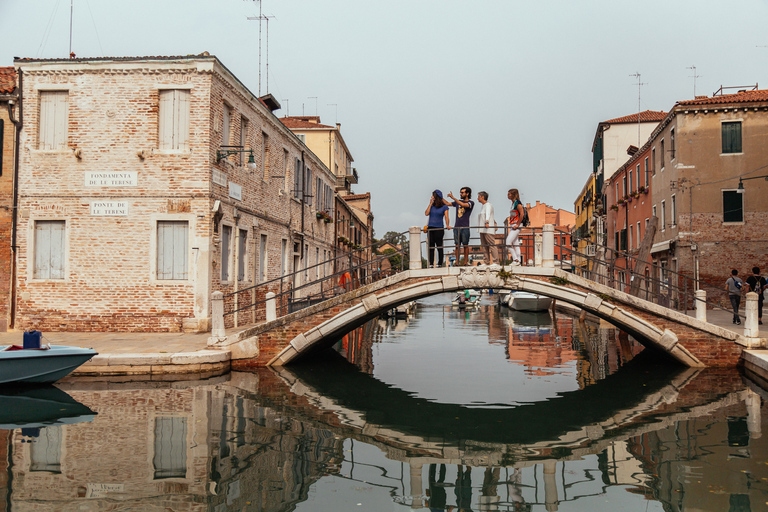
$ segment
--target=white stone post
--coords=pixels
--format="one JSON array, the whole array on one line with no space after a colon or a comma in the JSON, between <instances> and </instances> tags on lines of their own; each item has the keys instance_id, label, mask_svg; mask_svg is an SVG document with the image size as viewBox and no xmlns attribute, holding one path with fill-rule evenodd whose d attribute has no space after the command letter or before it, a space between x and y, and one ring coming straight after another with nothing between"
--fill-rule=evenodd
<instances>
[{"instance_id":1,"label":"white stone post","mask_svg":"<svg viewBox=\"0 0 768 512\"><path fill-rule=\"evenodd\" d=\"M277 316L276 312L276 308L275 293L273 292L266 292L266 321L269 322L276 320Z\"/></svg>"},{"instance_id":2,"label":"white stone post","mask_svg":"<svg viewBox=\"0 0 768 512\"><path fill-rule=\"evenodd\" d=\"M411 460L413 461L409 461L410 477L410 484L411 488L410 490L412 502L411 507L412 510L423 508L423 485L422 481L423 463Z\"/></svg>"},{"instance_id":3,"label":"white stone post","mask_svg":"<svg viewBox=\"0 0 768 512\"><path fill-rule=\"evenodd\" d=\"M413 270L422 268L421 241L421 235L422 229L415 226L409 227L409 243L410 255L409 268Z\"/></svg>"},{"instance_id":4,"label":"white stone post","mask_svg":"<svg viewBox=\"0 0 768 512\"><path fill-rule=\"evenodd\" d=\"M543 237L541 233L534 233L534 265L538 267L542 266L543 258Z\"/></svg>"},{"instance_id":5,"label":"white stone post","mask_svg":"<svg viewBox=\"0 0 768 512\"><path fill-rule=\"evenodd\" d=\"M543 257L542 266L548 268L554 267L554 226L550 224L545 224L542 229L543 235Z\"/></svg>"},{"instance_id":6,"label":"white stone post","mask_svg":"<svg viewBox=\"0 0 768 512\"><path fill-rule=\"evenodd\" d=\"M224 310L223 293L220 291L213 292L211 297L212 317L212 323L211 340L216 341L226 338L224 319Z\"/></svg>"},{"instance_id":7,"label":"white stone post","mask_svg":"<svg viewBox=\"0 0 768 512\"><path fill-rule=\"evenodd\" d=\"M696 319L705 322L707 321L707 315L706 304L707 292L704 290L695 290L696 312Z\"/></svg>"},{"instance_id":8,"label":"white stone post","mask_svg":"<svg viewBox=\"0 0 768 512\"><path fill-rule=\"evenodd\" d=\"M746 296L745 313L746 317L744 331L744 337L756 338L759 337L758 310L757 312L758 300L758 295L754 292L748 292Z\"/></svg>"},{"instance_id":9,"label":"white stone post","mask_svg":"<svg viewBox=\"0 0 768 512\"><path fill-rule=\"evenodd\" d=\"M747 388L745 400L747 411L747 420L748 430L752 439L756 439L761 437L761 400L760 395L750 389Z\"/></svg>"}]
</instances>

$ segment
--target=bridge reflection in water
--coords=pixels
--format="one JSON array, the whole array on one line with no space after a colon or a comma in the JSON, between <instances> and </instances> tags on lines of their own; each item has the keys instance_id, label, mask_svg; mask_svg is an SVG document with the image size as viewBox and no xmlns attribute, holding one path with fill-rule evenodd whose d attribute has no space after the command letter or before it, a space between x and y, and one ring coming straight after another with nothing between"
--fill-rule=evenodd
<instances>
[{"instance_id":1,"label":"bridge reflection in water","mask_svg":"<svg viewBox=\"0 0 768 512\"><path fill-rule=\"evenodd\" d=\"M468 315L433 303L406 323L373 322L347 335L340 348L355 364L334 352L323 363L232 374L203 382L100 382L72 380L62 386L73 398L98 413L91 422L55 427L50 433L31 439L19 430L2 432L8 452L6 499L12 509L98 510L123 509L302 511L444 509L450 506L474 510L618 510L762 510L767 500L766 438L761 436L763 392L732 370L671 367L637 351L631 340L616 331L564 317L512 315L489 306ZM544 398L521 400L527 395L511 392L505 404L490 390L467 393L474 400L438 401L440 389L415 386L393 370L397 360L411 372L421 367L428 378L447 368L427 369L428 364L470 357L462 348L480 352L482 343L530 383L553 386ZM466 375L451 374L459 387L473 380L479 388L491 381L510 386L490 360ZM418 345L428 350L436 343L444 349L444 357L423 361ZM410 352L397 343L420 338ZM443 379L444 389L455 385Z\"/></svg>"}]
</instances>

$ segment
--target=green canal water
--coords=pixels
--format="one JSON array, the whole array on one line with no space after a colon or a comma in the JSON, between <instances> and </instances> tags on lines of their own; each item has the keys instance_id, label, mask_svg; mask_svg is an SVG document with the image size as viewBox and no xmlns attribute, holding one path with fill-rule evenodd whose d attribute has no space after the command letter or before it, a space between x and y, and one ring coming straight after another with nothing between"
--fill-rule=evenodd
<instances>
[{"instance_id":1,"label":"green canal water","mask_svg":"<svg viewBox=\"0 0 768 512\"><path fill-rule=\"evenodd\" d=\"M520 313L496 306L494 297L484 297L480 307L467 312L450 306L450 296L440 295L420 301L409 318L372 321L346 335L335 348L315 360L282 369L240 372L199 380L69 379L47 389L0 391L0 491L5 511L406 511L410 510L491 511L768 511L768 444L762 431L767 419L766 392L736 370L684 369L648 352L630 337L608 325L579 320L563 313Z\"/></svg>"}]
</instances>

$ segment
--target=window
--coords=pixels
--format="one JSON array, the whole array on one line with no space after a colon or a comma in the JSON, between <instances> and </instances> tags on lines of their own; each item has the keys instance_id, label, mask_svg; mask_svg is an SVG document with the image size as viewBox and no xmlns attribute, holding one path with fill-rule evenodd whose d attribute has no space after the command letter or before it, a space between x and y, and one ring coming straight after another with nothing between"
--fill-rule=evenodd
<instances>
[{"instance_id":1,"label":"window","mask_svg":"<svg viewBox=\"0 0 768 512\"><path fill-rule=\"evenodd\" d=\"M660 221L661 225L661 229L663 232L666 228L666 207L665 200L661 200L661 217Z\"/></svg>"},{"instance_id":2,"label":"window","mask_svg":"<svg viewBox=\"0 0 768 512\"><path fill-rule=\"evenodd\" d=\"M652 168L651 171L652 175L656 175L656 149L652 147L651 164Z\"/></svg>"},{"instance_id":3,"label":"window","mask_svg":"<svg viewBox=\"0 0 768 512\"><path fill-rule=\"evenodd\" d=\"M640 248L640 246L642 239L641 228L641 224L638 220L637 225L637 248Z\"/></svg>"},{"instance_id":4,"label":"window","mask_svg":"<svg viewBox=\"0 0 768 512\"><path fill-rule=\"evenodd\" d=\"M630 224L628 230L628 248L630 251L633 247L634 232L634 228L635 227Z\"/></svg>"},{"instance_id":5,"label":"window","mask_svg":"<svg viewBox=\"0 0 768 512\"><path fill-rule=\"evenodd\" d=\"M305 134L296 134L297 138L303 143L306 144L306 138Z\"/></svg>"},{"instance_id":6,"label":"window","mask_svg":"<svg viewBox=\"0 0 768 512\"><path fill-rule=\"evenodd\" d=\"M222 146L226 146L230 145L230 133L232 112L232 108L228 105L224 103L223 110L222 135Z\"/></svg>"},{"instance_id":7,"label":"window","mask_svg":"<svg viewBox=\"0 0 768 512\"><path fill-rule=\"evenodd\" d=\"M159 95L158 147L162 150L184 150L188 149L190 125L190 90L160 90Z\"/></svg>"},{"instance_id":8,"label":"window","mask_svg":"<svg viewBox=\"0 0 768 512\"><path fill-rule=\"evenodd\" d=\"M263 234L260 236L259 259L259 279L261 282L266 281L267 275L267 235Z\"/></svg>"},{"instance_id":9,"label":"window","mask_svg":"<svg viewBox=\"0 0 768 512\"><path fill-rule=\"evenodd\" d=\"M312 205L312 174L311 169L307 166L303 169L305 170L304 183L304 200L307 205Z\"/></svg>"},{"instance_id":10,"label":"window","mask_svg":"<svg viewBox=\"0 0 768 512\"><path fill-rule=\"evenodd\" d=\"M269 152L269 137L267 133L262 132L262 143L261 162L264 180L269 180Z\"/></svg>"},{"instance_id":11,"label":"window","mask_svg":"<svg viewBox=\"0 0 768 512\"><path fill-rule=\"evenodd\" d=\"M156 272L158 280L188 280L188 221L158 221L157 228L157 267Z\"/></svg>"},{"instance_id":12,"label":"window","mask_svg":"<svg viewBox=\"0 0 768 512\"><path fill-rule=\"evenodd\" d=\"M640 172L640 164L637 164L636 168L635 179L636 185L638 190L641 185Z\"/></svg>"},{"instance_id":13,"label":"window","mask_svg":"<svg viewBox=\"0 0 768 512\"><path fill-rule=\"evenodd\" d=\"M737 190L723 190L723 222L743 222L743 194L739 194Z\"/></svg>"},{"instance_id":14,"label":"window","mask_svg":"<svg viewBox=\"0 0 768 512\"><path fill-rule=\"evenodd\" d=\"M644 185L647 189L648 187L649 171L649 159L647 156L644 161Z\"/></svg>"},{"instance_id":15,"label":"window","mask_svg":"<svg viewBox=\"0 0 768 512\"><path fill-rule=\"evenodd\" d=\"M619 183L617 181L616 186L616 200L617 200L623 197L620 193Z\"/></svg>"},{"instance_id":16,"label":"window","mask_svg":"<svg viewBox=\"0 0 768 512\"><path fill-rule=\"evenodd\" d=\"M57 221L35 221L35 250L34 271L33 275L35 279L65 279L65 221Z\"/></svg>"},{"instance_id":17,"label":"window","mask_svg":"<svg viewBox=\"0 0 768 512\"><path fill-rule=\"evenodd\" d=\"M633 181L631 169L630 171L629 169L627 173L628 177L628 192L631 193L633 192Z\"/></svg>"},{"instance_id":18,"label":"window","mask_svg":"<svg viewBox=\"0 0 768 512\"><path fill-rule=\"evenodd\" d=\"M723 122L721 126L722 136L722 153L726 154L735 153L742 153L742 136L741 134L742 130L741 121L737 121L735 122Z\"/></svg>"},{"instance_id":19,"label":"window","mask_svg":"<svg viewBox=\"0 0 768 512\"><path fill-rule=\"evenodd\" d=\"M288 190L288 178L290 174L290 166L289 168L290 162L289 155L288 151L284 149L283 152L283 164L282 168L283 172L283 190Z\"/></svg>"},{"instance_id":20,"label":"window","mask_svg":"<svg viewBox=\"0 0 768 512\"><path fill-rule=\"evenodd\" d=\"M670 142L671 160L675 160L676 145L675 134L675 130L671 128L670 135Z\"/></svg>"},{"instance_id":21,"label":"window","mask_svg":"<svg viewBox=\"0 0 768 512\"><path fill-rule=\"evenodd\" d=\"M676 196L672 194L671 199L671 225L674 226L676 225Z\"/></svg>"},{"instance_id":22,"label":"window","mask_svg":"<svg viewBox=\"0 0 768 512\"><path fill-rule=\"evenodd\" d=\"M652 215L653 217L657 217L657 206L655 205L653 205L652 210Z\"/></svg>"},{"instance_id":23,"label":"window","mask_svg":"<svg viewBox=\"0 0 768 512\"><path fill-rule=\"evenodd\" d=\"M288 259L287 246L288 242L285 238L281 242L281 276L285 276L288 272L287 270L288 264Z\"/></svg>"},{"instance_id":24,"label":"window","mask_svg":"<svg viewBox=\"0 0 768 512\"><path fill-rule=\"evenodd\" d=\"M239 144L242 149L247 149L248 133L248 119L241 115L240 138L240 144ZM248 156L245 152L240 152L240 166L246 165Z\"/></svg>"},{"instance_id":25,"label":"window","mask_svg":"<svg viewBox=\"0 0 768 512\"><path fill-rule=\"evenodd\" d=\"M320 277L320 267L319 269L320 263L320 249L316 248L315 270L315 280L319 279Z\"/></svg>"},{"instance_id":26,"label":"window","mask_svg":"<svg viewBox=\"0 0 768 512\"><path fill-rule=\"evenodd\" d=\"M154 479L175 478L185 478L187 467L187 418L174 416L155 418L153 463L154 469Z\"/></svg>"},{"instance_id":27,"label":"window","mask_svg":"<svg viewBox=\"0 0 768 512\"><path fill-rule=\"evenodd\" d=\"M660 167L661 171L663 171L665 166L665 143L664 139L661 139L660 144Z\"/></svg>"},{"instance_id":28,"label":"window","mask_svg":"<svg viewBox=\"0 0 768 512\"><path fill-rule=\"evenodd\" d=\"M248 232L245 230L239 229L238 246L238 281L244 281L246 277L247 247L247 238Z\"/></svg>"},{"instance_id":29,"label":"window","mask_svg":"<svg viewBox=\"0 0 768 512\"><path fill-rule=\"evenodd\" d=\"M68 91L40 91L39 149L44 150L53 150L60 149L66 146L67 140L68 118Z\"/></svg>"},{"instance_id":30,"label":"window","mask_svg":"<svg viewBox=\"0 0 768 512\"><path fill-rule=\"evenodd\" d=\"M302 167L302 163L300 159L296 158L295 160L294 185L294 198L301 200L303 196L303 183L304 173Z\"/></svg>"},{"instance_id":31,"label":"window","mask_svg":"<svg viewBox=\"0 0 768 512\"><path fill-rule=\"evenodd\" d=\"M221 250L221 281L229 281L230 260L232 237L232 226L224 225L222 229Z\"/></svg>"},{"instance_id":32,"label":"window","mask_svg":"<svg viewBox=\"0 0 768 512\"><path fill-rule=\"evenodd\" d=\"M623 192L622 197L626 197L627 195L627 178L625 174L622 178L622 188Z\"/></svg>"}]
</instances>

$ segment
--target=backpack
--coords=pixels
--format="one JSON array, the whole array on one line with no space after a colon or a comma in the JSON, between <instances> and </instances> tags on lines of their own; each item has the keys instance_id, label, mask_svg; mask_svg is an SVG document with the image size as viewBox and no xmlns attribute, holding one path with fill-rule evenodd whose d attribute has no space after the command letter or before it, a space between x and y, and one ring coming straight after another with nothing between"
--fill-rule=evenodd
<instances>
[{"instance_id":1,"label":"backpack","mask_svg":"<svg viewBox=\"0 0 768 512\"><path fill-rule=\"evenodd\" d=\"M526 227L530 226L530 220L528 214L527 209L523 206L524 213L523 214L521 222L521 226Z\"/></svg>"}]
</instances>

